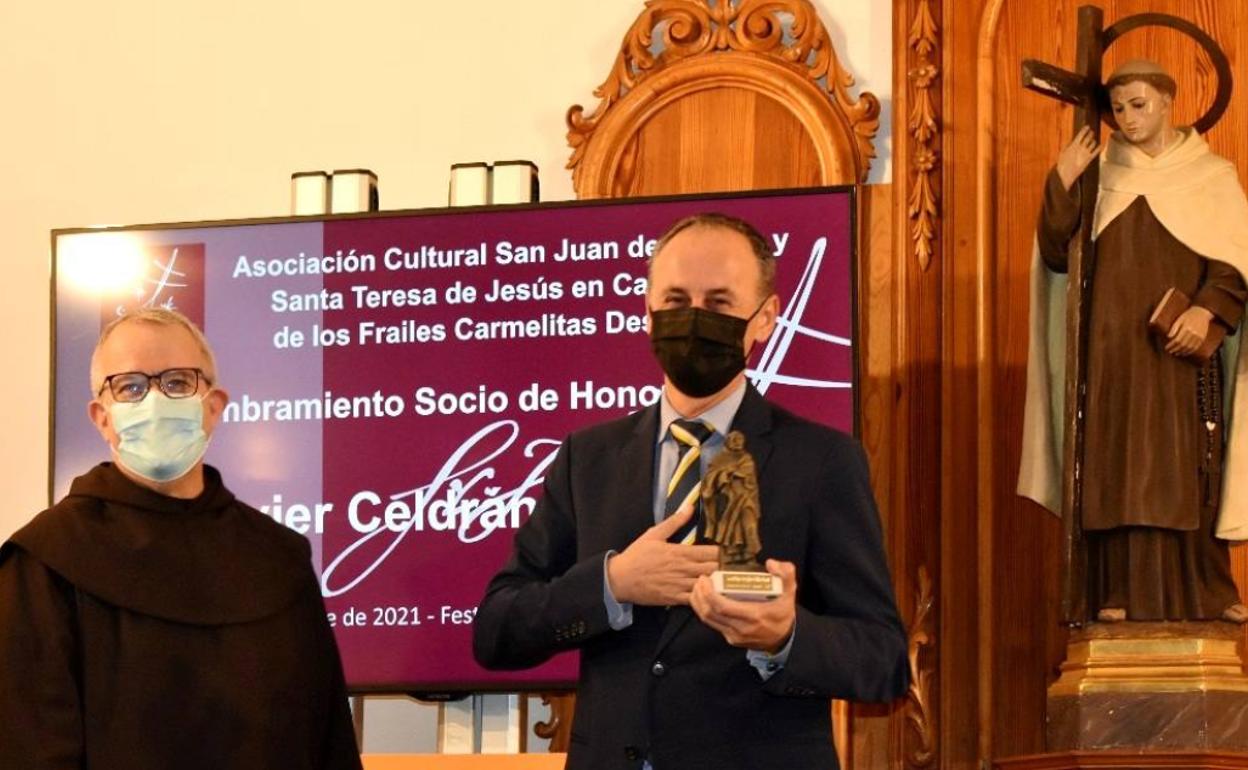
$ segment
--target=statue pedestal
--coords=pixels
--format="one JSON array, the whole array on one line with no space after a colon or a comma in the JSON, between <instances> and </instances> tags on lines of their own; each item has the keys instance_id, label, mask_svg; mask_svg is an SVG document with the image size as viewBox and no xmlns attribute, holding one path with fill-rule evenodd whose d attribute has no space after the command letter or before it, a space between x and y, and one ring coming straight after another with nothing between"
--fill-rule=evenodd
<instances>
[{"instance_id":1,"label":"statue pedestal","mask_svg":"<svg viewBox=\"0 0 1248 770\"><path fill-rule=\"evenodd\" d=\"M1248 753L1234 752L1145 752L1117 750L1113 751L1081 751L1029 756L998 760L993 763L994 770L1079 770L1088 769L1141 770L1218 770L1242 769L1248 766Z\"/></svg>"},{"instance_id":2,"label":"statue pedestal","mask_svg":"<svg viewBox=\"0 0 1248 770\"><path fill-rule=\"evenodd\" d=\"M1239 650L1243 630L1230 623L1094 623L1071 634L1059 679L1048 690L1047 721L1047 748L1050 753L1125 750L1150 753L1183 751L1248 752L1248 680Z\"/></svg>"}]
</instances>

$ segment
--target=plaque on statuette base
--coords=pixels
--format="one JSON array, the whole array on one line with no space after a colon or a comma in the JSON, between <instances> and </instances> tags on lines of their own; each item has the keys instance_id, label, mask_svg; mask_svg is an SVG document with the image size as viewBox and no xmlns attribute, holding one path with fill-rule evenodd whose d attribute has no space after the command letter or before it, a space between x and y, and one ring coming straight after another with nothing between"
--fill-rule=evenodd
<instances>
[{"instance_id":1,"label":"plaque on statuette base","mask_svg":"<svg viewBox=\"0 0 1248 770\"><path fill-rule=\"evenodd\" d=\"M716 570L711 576L713 586L721 594L731 599L750 601L764 601L773 599L779 596L783 588L781 578L764 571L732 571Z\"/></svg>"},{"instance_id":2,"label":"plaque on statuette base","mask_svg":"<svg viewBox=\"0 0 1248 770\"><path fill-rule=\"evenodd\" d=\"M745 437L735 430L727 436L723 450L711 461L701 487L701 497L705 526L703 534L706 540L718 544L720 569L711 574L712 584L719 593L732 599L752 601L768 601L782 594L783 586L780 578L765 571L757 561L761 546L758 523L761 513L756 466L751 456L745 450Z\"/></svg>"}]
</instances>

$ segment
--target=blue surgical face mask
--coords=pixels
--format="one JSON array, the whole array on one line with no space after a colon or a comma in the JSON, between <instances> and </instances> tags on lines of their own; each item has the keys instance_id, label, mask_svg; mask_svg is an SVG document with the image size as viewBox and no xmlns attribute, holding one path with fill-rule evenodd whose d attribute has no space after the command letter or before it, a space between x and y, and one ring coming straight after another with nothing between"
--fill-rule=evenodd
<instances>
[{"instance_id":1,"label":"blue surgical face mask","mask_svg":"<svg viewBox=\"0 0 1248 770\"><path fill-rule=\"evenodd\" d=\"M204 456L209 439L203 429L203 404L201 398L170 399L154 388L142 401L131 403L115 403L109 408L114 428L119 440L116 450L120 464L135 475L154 482L168 482L183 477Z\"/></svg>"}]
</instances>

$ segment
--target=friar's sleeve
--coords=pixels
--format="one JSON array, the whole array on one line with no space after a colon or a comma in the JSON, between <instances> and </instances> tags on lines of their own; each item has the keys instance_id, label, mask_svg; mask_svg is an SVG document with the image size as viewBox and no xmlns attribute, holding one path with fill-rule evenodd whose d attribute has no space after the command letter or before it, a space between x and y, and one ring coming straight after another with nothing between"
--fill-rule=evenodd
<instances>
[{"instance_id":1,"label":"friar's sleeve","mask_svg":"<svg viewBox=\"0 0 1248 770\"><path fill-rule=\"evenodd\" d=\"M1051 271L1063 273L1067 272L1068 246L1079 225L1080 213L1080 182L1076 182L1068 191L1062 184L1055 167L1046 178L1042 206L1037 227L1037 241L1042 259Z\"/></svg>"},{"instance_id":2,"label":"friar's sleeve","mask_svg":"<svg viewBox=\"0 0 1248 770\"><path fill-rule=\"evenodd\" d=\"M330 707L328 713L328 721L323 732L322 767L326 770L361 770L361 763L347 691L339 653L325 613L323 599L320 599L320 612L315 630L322 660L326 663L332 682L330 690ZM319 596L319 588L315 591Z\"/></svg>"},{"instance_id":3,"label":"friar's sleeve","mask_svg":"<svg viewBox=\"0 0 1248 770\"><path fill-rule=\"evenodd\" d=\"M1248 287L1239 272L1229 264L1213 259L1207 261L1204 281L1192 300L1194 304L1208 309L1216 318L1230 329L1235 330L1238 326L1248 299Z\"/></svg>"},{"instance_id":4,"label":"friar's sleeve","mask_svg":"<svg viewBox=\"0 0 1248 770\"><path fill-rule=\"evenodd\" d=\"M0 546L0 768L21 768L25 770L78 770L82 764L82 726L79 685L76 666L78 641L75 619L75 593L73 587L24 550L10 543Z\"/></svg>"}]
</instances>

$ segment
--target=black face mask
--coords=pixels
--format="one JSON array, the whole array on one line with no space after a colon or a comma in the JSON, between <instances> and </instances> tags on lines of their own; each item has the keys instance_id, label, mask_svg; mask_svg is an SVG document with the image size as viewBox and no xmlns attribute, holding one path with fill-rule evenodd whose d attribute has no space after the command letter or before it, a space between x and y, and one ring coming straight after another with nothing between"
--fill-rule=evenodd
<instances>
[{"instance_id":1,"label":"black face mask","mask_svg":"<svg viewBox=\"0 0 1248 770\"><path fill-rule=\"evenodd\" d=\"M696 308L651 311L651 347L662 369L674 386L683 394L696 398L710 396L725 387L746 365L743 341L748 324L761 308L762 304L747 319Z\"/></svg>"}]
</instances>

